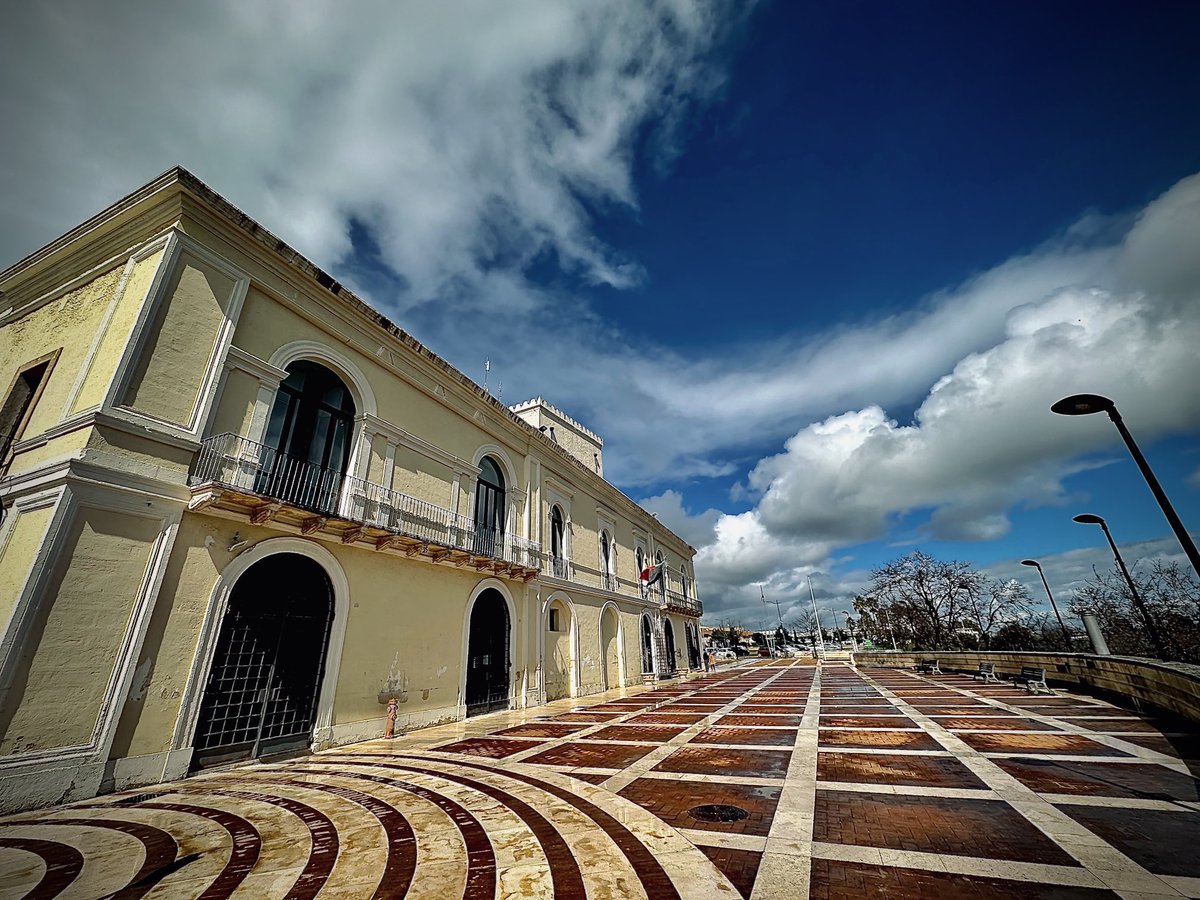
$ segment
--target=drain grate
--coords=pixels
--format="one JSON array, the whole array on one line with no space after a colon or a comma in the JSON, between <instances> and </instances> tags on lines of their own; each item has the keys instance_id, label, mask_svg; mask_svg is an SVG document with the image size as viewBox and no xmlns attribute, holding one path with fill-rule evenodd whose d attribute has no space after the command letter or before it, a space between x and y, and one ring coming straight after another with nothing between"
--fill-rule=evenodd
<instances>
[{"instance_id":1,"label":"drain grate","mask_svg":"<svg viewBox=\"0 0 1200 900\"><path fill-rule=\"evenodd\" d=\"M719 822L723 823L734 822L746 819L749 815L748 811L738 806L723 804L706 804L689 809L687 814L695 819L707 822Z\"/></svg>"},{"instance_id":2,"label":"drain grate","mask_svg":"<svg viewBox=\"0 0 1200 900\"><path fill-rule=\"evenodd\" d=\"M117 806L129 806L138 804L152 800L158 797L162 796L162 792L148 792L125 796L113 801L108 805Z\"/></svg>"}]
</instances>

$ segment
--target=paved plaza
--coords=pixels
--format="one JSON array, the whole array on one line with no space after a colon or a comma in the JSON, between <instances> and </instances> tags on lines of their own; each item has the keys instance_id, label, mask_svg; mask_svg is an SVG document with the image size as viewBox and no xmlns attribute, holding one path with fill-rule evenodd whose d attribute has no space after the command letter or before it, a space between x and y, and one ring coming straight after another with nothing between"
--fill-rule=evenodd
<instances>
[{"instance_id":1,"label":"paved plaza","mask_svg":"<svg viewBox=\"0 0 1200 900\"><path fill-rule=\"evenodd\" d=\"M740 667L683 683L500 714L278 763L246 766L0 821L0 896L50 898L247 897L419 897L704 898L1071 898L1200 896L1200 781L1200 741L1195 729L1142 717L1091 698L1061 693L1035 696L1006 685L984 685L968 678L785 660Z\"/></svg>"}]
</instances>

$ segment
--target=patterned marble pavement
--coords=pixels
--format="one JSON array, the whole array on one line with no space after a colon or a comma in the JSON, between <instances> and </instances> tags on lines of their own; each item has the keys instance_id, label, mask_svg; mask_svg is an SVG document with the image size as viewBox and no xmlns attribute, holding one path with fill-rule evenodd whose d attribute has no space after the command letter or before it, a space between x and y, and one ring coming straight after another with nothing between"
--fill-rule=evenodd
<instances>
[{"instance_id":1,"label":"patterned marble pavement","mask_svg":"<svg viewBox=\"0 0 1200 900\"><path fill-rule=\"evenodd\" d=\"M0 820L0 897L125 898L160 897L448 897L851 898L1133 898L1200 896L1200 748L1195 728L1149 719L1090 698L1065 694L1034 696L1006 685L984 685L967 678L784 660L754 664L647 691L613 692L585 705L566 700L524 713L503 713L300 758L212 772L188 780Z\"/></svg>"}]
</instances>

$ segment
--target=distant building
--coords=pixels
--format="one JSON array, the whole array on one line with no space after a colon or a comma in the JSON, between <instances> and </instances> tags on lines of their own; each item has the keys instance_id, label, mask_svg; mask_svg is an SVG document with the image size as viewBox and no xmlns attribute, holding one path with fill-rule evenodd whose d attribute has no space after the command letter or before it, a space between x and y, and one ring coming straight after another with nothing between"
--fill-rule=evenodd
<instances>
[{"instance_id":1,"label":"distant building","mask_svg":"<svg viewBox=\"0 0 1200 900\"><path fill-rule=\"evenodd\" d=\"M0 275L0 618L0 810L20 809L176 777L208 765L382 736L391 700L401 730L601 691L702 666L692 548L604 479L601 439L540 398L509 409L182 169L175 168ZM660 561L668 577L645 590L638 573Z\"/></svg>"}]
</instances>

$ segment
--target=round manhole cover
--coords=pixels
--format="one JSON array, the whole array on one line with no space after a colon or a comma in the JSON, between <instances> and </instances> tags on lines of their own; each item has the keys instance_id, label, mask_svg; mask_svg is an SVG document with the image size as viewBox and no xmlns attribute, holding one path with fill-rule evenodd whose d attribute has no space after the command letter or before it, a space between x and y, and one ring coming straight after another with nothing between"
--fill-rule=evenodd
<instances>
[{"instance_id":1,"label":"round manhole cover","mask_svg":"<svg viewBox=\"0 0 1200 900\"><path fill-rule=\"evenodd\" d=\"M742 820L747 818L749 814L745 809L736 806L723 804L706 804L689 809L688 814L697 820L709 822L733 822Z\"/></svg>"}]
</instances>

